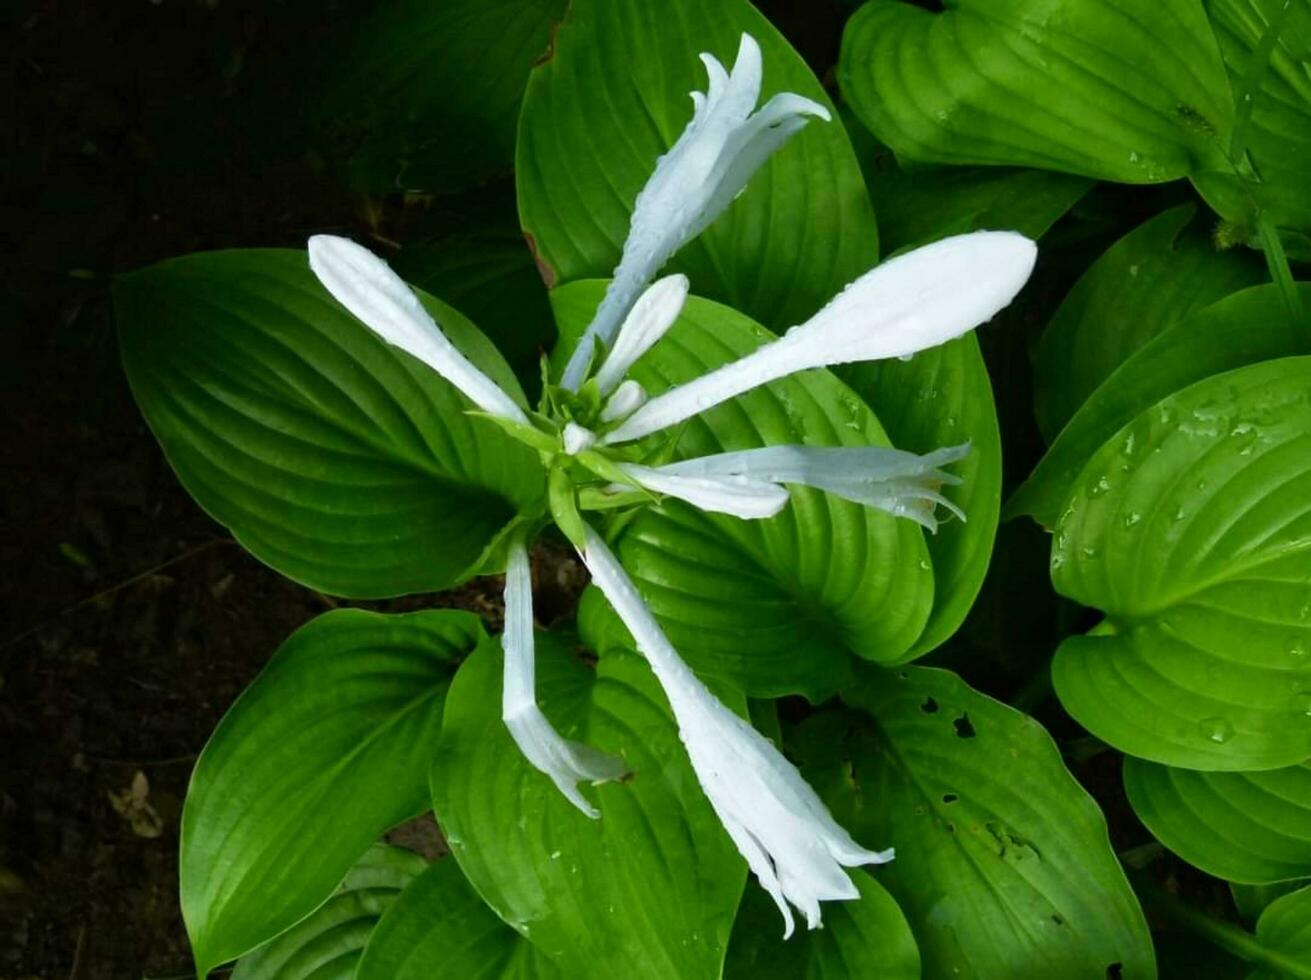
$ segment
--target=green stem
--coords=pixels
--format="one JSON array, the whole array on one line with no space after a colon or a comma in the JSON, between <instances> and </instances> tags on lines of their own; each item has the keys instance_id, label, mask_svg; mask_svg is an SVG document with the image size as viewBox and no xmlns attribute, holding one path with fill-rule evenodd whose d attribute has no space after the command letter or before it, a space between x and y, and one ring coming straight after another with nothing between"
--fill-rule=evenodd
<instances>
[{"instance_id":1,"label":"green stem","mask_svg":"<svg viewBox=\"0 0 1311 980\"><path fill-rule=\"evenodd\" d=\"M1271 278L1280 291L1294 326L1298 326L1304 323L1304 314L1300 291L1294 279L1277 230L1266 211L1260 210L1257 216L1257 229Z\"/></svg>"},{"instance_id":2,"label":"green stem","mask_svg":"<svg viewBox=\"0 0 1311 980\"><path fill-rule=\"evenodd\" d=\"M1246 151L1247 133L1249 129L1253 107L1270 65L1272 55L1292 4L1292 0L1285 0L1267 25L1257 45L1250 54L1235 88L1236 116L1228 153L1230 161L1235 167L1239 167Z\"/></svg>"},{"instance_id":3,"label":"green stem","mask_svg":"<svg viewBox=\"0 0 1311 980\"><path fill-rule=\"evenodd\" d=\"M1272 968L1290 977L1311 980L1311 964L1262 945L1257 937L1234 925L1214 919L1201 911L1188 905L1158 885L1145 874L1133 876L1136 884L1153 909L1174 924L1214 945L1251 963Z\"/></svg>"}]
</instances>

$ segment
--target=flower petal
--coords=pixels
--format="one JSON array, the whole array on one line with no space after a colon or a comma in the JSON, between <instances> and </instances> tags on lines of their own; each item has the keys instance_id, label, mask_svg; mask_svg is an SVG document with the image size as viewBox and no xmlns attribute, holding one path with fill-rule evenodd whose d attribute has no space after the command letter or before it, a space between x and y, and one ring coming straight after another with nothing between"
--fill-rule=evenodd
<instances>
[{"instance_id":1,"label":"flower petal","mask_svg":"<svg viewBox=\"0 0 1311 980\"><path fill-rule=\"evenodd\" d=\"M904 356L951 340L994 316L1011 301L1030 276L1036 257L1035 243L1017 233L984 231L948 238L886 261L853 282L806 323L792 328L784 336L731 363L655 397L601 441L610 444L633 440L677 423L751 389L804 369Z\"/></svg>"},{"instance_id":2,"label":"flower petal","mask_svg":"<svg viewBox=\"0 0 1311 980\"><path fill-rule=\"evenodd\" d=\"M634 380L628 379L619 384L604 406L600 415L600 422L609 424L626 417L647 401L647 394L641 384Z\"/></svg>"},{"instance_id":3,"label":"flower petal","mask_svg":"<svg viewBox=\"0 0 1311 980\"><path fill-rule=\"evenodd\" d=\"M943 486L961 483L959 478L938 468L966 457L970 451L969 443L921 455L882 447L826 447L786 445L710 455L665 465L655 471L663 476L714 478L742 478L769 483L801 484L832 493L838 497L914 520L930 530L936 530L935 505L941 504L962 520L966 518L960 508L937 492Z\"/></svg>"},{"instance_id":4,"label":"flower petal","mask_svg":"<svg viewBox=\"0 0 1311 980\"><path fill-rule=\"evenodd\" d=\"M762 885L773 895L785 917L786 935L792 932L792 920L783 899L802 910L811 929L820 925L819 901L857 897L857 890L842 867L891 860L892 851L876 852L861 848L834 820L816 793L768 740L725 706L702 684L672 648L620 563L591 526L584 528L584 549L580 552L596 584L625 624L662 685L678 723L680 735L702 787L729 834Z\"/></svg>"},{"instance_id":5,"label":"flower petal","mask_svg":"<svg viewBox=\"0 0 1311 980\"><path fill-rule=\"evenodd\" d=\"M678 249L702 232L732 203L762 163L814 114L828 119L827 110L810 100L785 93L775 96L756 116L749 116L759 98L762 75L760 46L748 35L743 34L731 75L711 56L703 55L709 78L707 94L693 93L694 116L670 150L656 161L655 171L636 198L621 258L597 312L569 358L562 377L562 386L575 391L583 382L596 340L608 348L620 324L649 281Z\"/></svg>"},{"instance_id":6,"label":"flower petal","mask_svg":"<svg viewBox=\"0 0 1311 980\"><path fill-rule=\"evenodd\" d=\"M689 281L685 275L675 274L658 280L646 289L625 318L612 347L597 373L596 378L601 394L608 394L622 382L632 365L664 335L677 319L688 293Z\"/></svg>"},{"instance_id":7,"label":"flower petal","mask_svg":"<svg viewBox=\"0 0 1311 980\"><path fill-rule=\"evenodd\" d=\"M502 718L515 742L531 764L550 778L571 803L591 818L600 816L577 789L578 781L600 782L620 778L626 769L619 759L585 745L563 739L555 730L537 705L535 695L535 658L531 590L531 575L525 543L519 538L509 548L505 593L505 632L502 638L505 659L502 707Z\"/></svg>"},{"instance_id":8,"label":"flower petal","mask_svg":"<svg viewBox=\"0 0 1311 980\"><path fill-rule=\"evenodd\" d=\"M687 476L669 473L667 468L652 468L636 464L622 463L619 467L637 483L655 492L682 500L703 511L722 513L745 519L756 519L772 517L786 505L789 499L787 491L776 484L739 477ZM626 490L626 487L613 486L613 490Z\"/></svg>"},{"instance_id":9,"label":"flower petal","mask_svg":"<svg viewBox=\"0 0 1311 980\"><path fill-rule=\"evenodd\" d=\"M328 235L315 235L308 240L310 268L335 299L383 340L423 361L485 412L525 424L529 421L522 409L494 382L473 365L443 333L407 284L382 260L361 246L347 239Z\"/></svg>"}]
</instances>

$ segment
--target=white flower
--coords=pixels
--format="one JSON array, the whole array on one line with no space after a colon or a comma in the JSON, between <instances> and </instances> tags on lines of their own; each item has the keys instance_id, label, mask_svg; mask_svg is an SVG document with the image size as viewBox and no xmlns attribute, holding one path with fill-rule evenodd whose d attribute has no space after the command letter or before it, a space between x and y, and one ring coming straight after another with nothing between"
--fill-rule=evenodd
<instances>
[{"instance_id":1,"label":"white flower","mask_svg":"<svg viewBox=\"0 0 1311 980\"><path fill-rule=\"evenodd\" d=\"M680 247L701 233L736 198L759 167L813 116L829 121L826 107L793 93L778 93L752 115L760 94L762 69L759 45L744 33L731 74L709 53L701 56L710 77L706 94L693 91L694 116L669 152L657 161L655 172L636 199L622 255L604 299L563 373L562 384L574 391L584 380L595 337L607 348L619 325L649 280Z\"/></svg>"},{"instance_id":2,"label":"white flower","mask_svg":"<svg viewBox=\"0 0 1311 980\"><path fill-rule=\"evenodd\" d=\"M505 589L505 630L502 641L505 656L502 707L502 718L518 747L531 764L547 775L570 801L589 817L596 818L599 814L576 788L579 781L601 782L618 778L624 774L625 766L620 760L583 744L566 740L557 733L540 709L535 698L535 648L529 561L524 541L517 537L510 547Z\"/></svg>"},{"instance_id":3,"label":"white flower","mask_svg":"<svg viewBox=\"0 0 1311 980\"><path fill-rule=\"evenodd\" d=\"M600 415L600 421L606 424L621 420L629 415L644 403L648 397L643 387L636 380L628 379L619 384L605 404Z\"/></svg>"},{"instance_id":4,"label":"white flower","mask_svg":"<svg viewBox=\"0 0 1311 980\"><path fill-rule=\"evenodd\" d=\"M689 291L689 281L685 275L675 274L658 280L646 289L625 318L612 347L596 374L597 383L601 394L606 395L618 387L631 366L666 333L681 311Z\"/></svg>"},{"instance_id":5,"label":"white flower","mask_svg":"<svg viewBox=\"0 0 1311 980\"><path fill-rule=\"evenodd\" d=\"M308 248L311 269L331 294L367 327L388 343L423 361L485 412L522 424L529 423L525 413L513 399L469 361L442 332L410 288L384 261L350 240L326 235L310 237Z\"/></svg>"},{"instance_id":6,"label":"white flower","mask_svg":"<svg viewBox=\"0 0 1311 980\"><path fill-rule=\"evenodd\" d=\"M565 425L562 434L562 441L564 452L572 456L589 449L596 441L596 435L588 429L571 421Z\"/></svg>"},{"instance_id":7,"label":"white flower","mask_svg":"<svg viewBox=\"0 0 1311 980\"><path fill-rule=\"evenodd\" d=\"M619 468L636 483L652 491L680 499L704 511L723 513L745 519L774 517L788 502L788 491L774 483L745 478L739 475L685 475L671 471L670 466L654 468L622 462ZM628 489L612 483L607 489L613 492Z\"/></svg>"},{"instance_id":8,"label":"white flower","mask_svg":"<svg viewBox=\"0 0 1311 980\"><path fill-rule=\"evenodd\" d=\"M1017 233L984 231L948 238L884 262L850 284L812 318L746 356L652 398L600 440L603 445L634 440L687 419L748 390L805 369L905 356L949 341L991 318L1011 301L1030 276L1036 257L1035 243Z\"/></svg>"},{"instance_id":9,"label":"white flower","mask_svg":"<svg viewBox=\"0 0 1311 980\"><path fill-rule=\"evenodd\" d=\"M831 493L842 498L913 520L932 531L937 529L936 505L942 505L964 521L964 512L939 492L942 486L959 484L961 479L938 468L964 458L970 452L968 443L920 455L890 448L860 447L772 446L700 457L655 468L650 473L662 479L746 480L754 485L801 484ZM638 481L655 490L659 489L648 474L641 474Z\"/></svg>"},{"instance_id":10,"label":"white flower","mask_svg":"<svg viewBox=\"0 0 1311 980\"><path fill-rule=\"evenodd\" d=\"M857 888L842 868L887 862L894 857L892 849L876 852L861 847L838 825L816 793L770 742L725 706L697 679L667 640L620 563L598 535L589 526L582 556L594 581L626 625L666 693L695 772L716 814L759 882L773 898L785 919L785 939L794 931L790 902L802 912L811 930L821 925L820 901L858 898Z\"/></svg>"}]
</instances>

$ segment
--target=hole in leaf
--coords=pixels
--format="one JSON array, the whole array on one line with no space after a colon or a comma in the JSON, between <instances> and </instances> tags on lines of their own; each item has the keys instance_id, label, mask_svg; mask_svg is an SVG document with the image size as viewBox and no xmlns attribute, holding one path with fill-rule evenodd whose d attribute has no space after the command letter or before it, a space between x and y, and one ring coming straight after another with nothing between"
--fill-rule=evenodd
<instances>
[{"instance_id":1,"label":"hole in leaf","mask_svg":"<svg viewBox=\"0 0 1311 980\"><path fill-rule=\"evenodd\" d=\"M954 720L953 725L957 737L965 739L970 739L975 737L977 733L967 714L963 714Z\"/></svg>"},{"instance_id":2,"label":"hole in leaf","mask_svg":"<svg viewBox=\"0 0 1311 980\"><path fill-rule=\"evenodd\" d=\"M1050 918L1053 924L1059 926L1064 925L1065 921L1061 915L1057 914L1052 914Z\"/></svg>"},{"instance_id":3,"label":"hole in leaf","mask_svg":"<svg viewBox=\"0 0 1311 980\"><path fill-rule=\"evenodd\" d=\"M1120 980L1123 976L1123 965L1119 962L1114 962L1107 967L1106 972L1107 980Z\"/></svg>"},{"instance_id":4,"label":"hole in leaf","mask_svg":"<svg viewBox=\"0 0 1311 980\"><path fill-rule=\"evenodd\" d=\"M942 802L945 804L950 804L958 801L959 797L956 793L947 793L942 795Z\"/></svg>"},{"instance_id":5,"label":"hole in leaf","mask_svg":"<svg viewBox=\"0 0 1311 980\"><path fill-rule=\"evenodd\" d=\"M946 829L948 833L955 834L956 830L955 824L950 822L946 824Z\"/></svg>"},{"instance_id":6,"label":"hole in leaf","mask_svg":"<svg viewBox=\"0 0 1311 980\"><path fill-rule=\"evenodd\" d=\"M938 712L939 706L935 699L931 697L927 697L920 705L920 710L926 714L932 714Z\"/></svg>"},{"instance_id":7,"label":"hole in leaf","mask_svg":"<svg viewBox=\"0 0 1311 980\"><path fill-rule=\"evenodd\" d=\"M899 679L905 680L909 678L909 675L908 671L900 671L898 674Z\"/></svg>"}]
</instances>

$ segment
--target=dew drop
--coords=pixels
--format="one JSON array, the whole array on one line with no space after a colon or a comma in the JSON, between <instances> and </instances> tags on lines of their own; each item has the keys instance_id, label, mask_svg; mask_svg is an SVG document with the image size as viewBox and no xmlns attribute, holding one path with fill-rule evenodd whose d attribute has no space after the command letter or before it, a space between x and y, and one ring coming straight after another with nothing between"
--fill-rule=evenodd
<instances>
[{"instance_id":1,"label":"dew drop","mask_svg":"<svg viewBox=\"0 0 1311 980\"><path fill-rule=\"evenodd\" d=\"M1185 510L1182 506L1178 506L1172 515L1172 519L1175 523L1183 520L1186 514Z\"/></svg>"},{"instance_id":2,"label":"dew drop","mask_svg":"<svg viewBox=\"0 0 1311 980\"><path fill-rule=\"evenodd\" d=\"M1294 695L1294 705L1296 709L1306 716L1311 717L1311 691L1301 691Z\"/></svg>"},{"instance_id":3,"label":"dew drop","mask_svg":"<svg viewBox=\"0 0 1311 980\"><path fill-rule=\"evenodd\" d=\"M1298 662L1306 657L1307 650L1304 641L1299 637L1295 637L1289 644L1287 648L1288 655Z\"/></svg>"},{"instance_id":4,"label":"dew drop","mask_svg":"<svg viewBox=\"0 0 1311 980\"><path fill-rule=\"evenodd\" d=\"M921 559L918 563L920 569L925 571L929 571L932 567L931 563L926 559Z\"/></svg>"},{"instance_id":5,"label":"dew drop","mask_svg":"<svg viewBox=\"0 0 1311 980\"><path fill-rule=\"evenodd\" d=\"M1234 732L1232 724L1226 719L1217 716L1207 718L1200 721L1198 726L1203 736L1209 741L1219 744L1227 742L1232 736Z\"/></svg>"},{"instance_id":6,"label":"dew drop","mask_svg":"<svg viewBox=\"0 0 1311 980\"><path fill-rule=\"evenodd\" d=\"M1130 164L1136 164L1139 162L1140 158L1139 154L1135 151L1130 151L1128 159Z\"/></svg>"},{"instance_id":7,"label":"dew drop","mask_svg":"<svg viewBox=\"0 0 1311 980\"><path fill-rule=\"evenodd\" d=\"M1301 606L1298 613L1299 620L1304 621L1311 620L1311 600Z\"/></svg>"},{"instance_id":8,"label":"dew drop","mask_svg":"<svg viewBox=\"0 0 1311 980\"><path fill-rule=\"evenodd\" d=\"M1096 559L1098 552L1097 547L1090 545L1081 548L1081 553L1084 559L1088 560L1092 560Z\"/></svg>"},{"instance_id":9,"label":"dew drop","mask_svg":"<svg viewBox=\"0 0 1311 980\"><path fill-rule=\"evenodd\" d=\"M1142 519L1142 515L1138 512L1134 511L1130 511L1123 517L1123 524L1126 529L1131 529L1138 525Z\"/></svg>"},{"instance_id":10,"label":"dew drop","mask_svg":"<svg viewBox=\"0 0 1311 980\"><path fill-rule=\"evenodd\" d=\"M1100 496L1111 490L1111 485L1107 476L1103 474L1096 482L1089 487L1088 492L1088 497L1095 498Z\"/></svg>"},{"instance_id":11,"label":"dew drop","mask_svg":"<svg viewBox=\"0 0 1311 980\"><path fill-rule=\"evenodd\" d=\"M1124 456L1131 457L1135 451L1136 441L1136 437L1134 433L1130 432L1123 443L1121 451Z\"/></svg>"}]
</instances>

